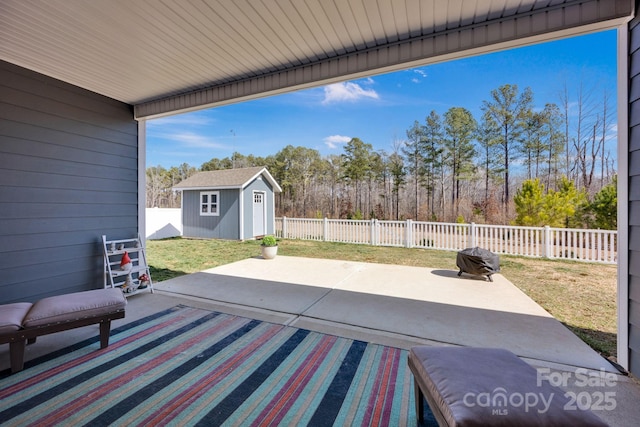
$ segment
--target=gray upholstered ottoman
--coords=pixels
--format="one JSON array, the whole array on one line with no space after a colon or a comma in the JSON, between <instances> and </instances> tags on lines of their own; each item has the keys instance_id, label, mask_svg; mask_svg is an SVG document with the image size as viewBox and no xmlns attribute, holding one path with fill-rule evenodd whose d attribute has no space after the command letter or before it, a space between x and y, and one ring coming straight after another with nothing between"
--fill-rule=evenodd
<instances>
[{"instance_id":1,"label":"gray upholstered ottoman","mask_svg":"<svg viewBox=\"0 0 640 427\"><path fill-rule=\"evenodd\" d=\"M604 426L608 425L588 410L564 410L569 401L563 390L539 379L536 370L512 353L503 349L417 346L410 350L408 364L414 376L416 395L416 408L419 423L423 417L423 395L440 426Z\"/></svg>"},{"instance_id":2,"label":"gray upholstered ottoman","mask_svg":"<svg viewBox=\"0 0 640 427\"><path fill-rule=\"evenodd\" d=\"M125 317L126 300L119 288L109 288L68 294L45 298L33 304L29 303L17 303L0 305L0 344L9 342L12 372L17 372L23 369L24 361L24 352L26 343L34 343L39 336L93 324L99 324L101 348L108 347L111 320Z\"/></svg>"}]
</instances>

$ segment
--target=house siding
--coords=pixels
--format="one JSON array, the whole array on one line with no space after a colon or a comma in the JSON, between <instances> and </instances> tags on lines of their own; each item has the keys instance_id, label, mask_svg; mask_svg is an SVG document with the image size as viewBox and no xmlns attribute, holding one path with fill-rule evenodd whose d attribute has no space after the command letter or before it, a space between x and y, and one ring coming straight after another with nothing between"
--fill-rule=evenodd
<instances>
[{"instance_id":1,"label":"house siding","mask_svg":"<svg viewBox=\"0 0 640 427\"><path fill-rule=\"evenodd\" d=\"M265 192L265 195L267 214L266 234L275 234L274 226L275 220L273 216L273 211L274 195L272 187L266 180L258 178L245 187L243 194L243 200L245 213L244 216L244 224L245 238L248 239L255 237L253 230L253 192L258 191Z\"/></svg>"},{"instance_id":2,"label":"house siding","mask_svg":"<svg viewBox=\"0 0 640 427\"><path fill-rule=\"evenodd\" d=\"M640 20L637 16L629 25L629 138L628 147L629 151L628 162L629 171L628 184L628 203L629 268L627 279L629 290L628 312L629 330L629 369L635 376L640 376L640 227L640 24ZM622 270L620 274L626 274Z\"/></svg>"},{"instance_id":3,"label":"house siding","mask_svg":"<svg viewBox=\"0 0 640 427\"><path fill-rule=\"evenodd\" d=\"M230 239L235 240L239 239L239 202L237 189L228 189L218 190L214 188L205 191L219 191L219 204L220 216L201 216L199 208L200 204L200 190L187 190L183 191L182 213L183 229L183 236L187 237L202 238L209 238Z\"/></svg>"},{"instance_id":4,"label":"house siding","mask_svg":"<svg viewBox=\"0 0 640 427\"><path fill-rule=\"evenodd\" d=\"M138 219L138 129L131 106L5 62L0 61L0 259L0 303L37 300L47 296L98 288L103 285L101 235L105 234L112 238L127 238L137 235Z\"/></svg>"}]
</instances>

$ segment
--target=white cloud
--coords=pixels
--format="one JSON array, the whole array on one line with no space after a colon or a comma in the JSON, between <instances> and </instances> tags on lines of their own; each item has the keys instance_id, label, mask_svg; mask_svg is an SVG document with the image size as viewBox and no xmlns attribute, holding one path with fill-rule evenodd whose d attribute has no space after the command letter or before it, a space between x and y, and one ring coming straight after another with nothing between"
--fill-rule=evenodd
<instances>
[{"instance_id":1,"label":"white cloud","mask_svg":"<svg viewBox=\"0 0 640 427\"><path fill-rule=\"evenodd\" d=\"M324 87L324 97L323 104L328 104L336 102L354 102L366 98L375 99L379 99L379 96L375 90L371 89L365 89L357 83L349 82L343 82L329 85ZM373 83L373 80L369 79L365 83Z\"/></svg>"},{"instance_id":2,"label":"white cloud","mask_svg":"<svg viewBox=\"0 0 640 427\"><path fill-rule=\"evenodd\" d=\"M347 136L337 135L332 135L325 138L324 137L324 142L330 149L334 149L338 148L339 145L348 143L352 138Z\"/></svg>"},{"instance_id":3,"label":"white cloud","mask_svg":"<svg viewBox=\"0 0 640 427\"><path fill-rule=\"evenodd\" d=\"M185 149L223 149L227 148L225 145L215 142L214 138L208 135L211 127L216 121L208 111L202 111L155 119L147 121L147 137L157 140L161 140L173 147L181 147Z\"/></svg>"},{"instance_id":4,"label":"white cloud","mask_svg":"<svg viewBox=\"0 0 640 427\"><path fill-rule=\"evenodd\" d=\"M191 113L181 114L147 121L147 127L176 126L206 126L211 124L216 121L206 112L193 112Z\"/></svg>"},{"instance_id":5,"label":"white cloud","mask_svg":"<svg viewBox=\"0 0 640 427\"><path fill-rule=\"evenodd\" d=\"M181 133L175 133L165 136L165 138L172 140L181 145L185 147L192 148L203 148L224 149L228 147L223 144L217 143L209 137L191 132L183 132Z\"/></svg>"},{"instance_id":6,"label":"white cloud","mask_svg":"<svg viewBox=\"0 0 640 427\"><path fill-rule=\"evenodd\" d=\"M605 138L606 141L616 141L617 143L618 130L617 123L608 126Z\"/></svg>"},{"instance_id":7,"label":"white cloud","mask_svg":"<svg viewBox=\"0 0 640 427\"><path fill-rule=\"evenodd\" d=\"M411 78L411 82L417 84L421 83L422 79L426 79L427 78L427 74L424 70L418 69L414 69L410 71L415 75Z\"/></svg>"}]
</instances>

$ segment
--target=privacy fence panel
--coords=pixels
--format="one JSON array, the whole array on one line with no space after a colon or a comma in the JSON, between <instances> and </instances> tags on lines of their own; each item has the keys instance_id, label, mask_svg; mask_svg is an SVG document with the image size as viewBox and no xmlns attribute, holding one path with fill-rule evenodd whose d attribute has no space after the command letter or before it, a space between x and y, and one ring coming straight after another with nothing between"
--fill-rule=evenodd
<instances>
[{"instance_id":1,"label":"privacy fence panel","mask_svg":"<svg viewBox=\"0 0 640 427\"><path fill-rule=\"evenodd\" d=\"M615 264L617 260L617 232L613 230L568 229L545 227L528 227L495 225L422 222L409 220L401 221L322 219L282 218L276 218L276 235L281 238L361 244L456 251L471 247L481 247L495 253Z\"/></svg>"}]
</instances>

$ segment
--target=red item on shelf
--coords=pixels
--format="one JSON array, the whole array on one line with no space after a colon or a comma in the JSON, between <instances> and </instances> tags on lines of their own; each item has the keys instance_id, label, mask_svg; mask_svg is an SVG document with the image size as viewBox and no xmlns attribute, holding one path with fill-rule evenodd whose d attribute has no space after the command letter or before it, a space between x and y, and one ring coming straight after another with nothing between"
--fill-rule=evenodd
<instances>
[{"instance_id":1,"label":"red item on shelf","mask_svg":"<svg viewBox=\"0 0 640 427\"><path fill-rule=\"evenodd\" d=\"M127 252L125 251L122 257L120 265L121 267L125 265L126 264L131 263L131 260Z\"/></svg>"}]
</instances>

